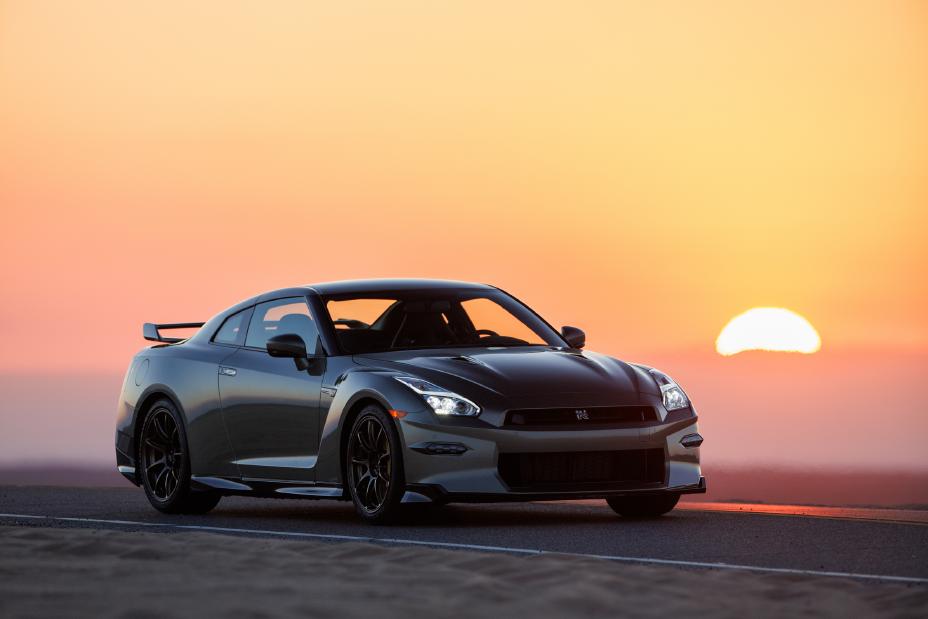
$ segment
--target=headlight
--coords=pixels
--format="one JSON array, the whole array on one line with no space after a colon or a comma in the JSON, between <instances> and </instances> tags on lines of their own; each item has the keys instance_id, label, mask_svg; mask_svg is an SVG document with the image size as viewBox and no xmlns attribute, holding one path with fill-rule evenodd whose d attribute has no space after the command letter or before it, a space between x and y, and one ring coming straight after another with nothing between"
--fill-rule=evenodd
<instances>
[{"instance_id":1,"label":"headlight","mask_svg":"<svg viewBox=\"0 0 928 619\"><path fill-rule=\"evenodd\" d=\"M420 395L437 415L474 416L479 415L480 409L476 404L463 397L424 380L408 376L394 376L394 378Z\"/></svg>"},{"instance_id":2,"label":"headlight","mask_svg":"<svg viewBox=\"0 0 928 619\"><path fill-rule=\"evenodd\" d=\"M669 412L675 410L687 407L690 403L687 396L680 387L668 376L662 372L654 369L649 369L650 373L661 390L664 408Z\"/></svg>"}]
</instances>

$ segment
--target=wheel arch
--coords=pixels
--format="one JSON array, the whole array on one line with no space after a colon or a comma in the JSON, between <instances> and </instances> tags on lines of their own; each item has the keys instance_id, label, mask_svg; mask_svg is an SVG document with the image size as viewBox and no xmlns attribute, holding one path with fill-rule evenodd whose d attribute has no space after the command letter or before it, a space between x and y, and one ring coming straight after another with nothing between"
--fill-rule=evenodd
<instances>
[{"instance_id":1,"label":"wheel arch","mask_svg":"<svg viewBox=\"0 0 928 619\"><path fill-rule=\"evenodd\" d=\"M339 435L339 469L340 480L344 490L347 494L347 477L346 458L349 435L355 420L362 410L372 404L378 406L385 411L390 411L390 406L379 395L372 392L363 392L355 395L345 408Z\"/></svg>"},{"instance_id":2,"label":"wheel arch","mask_svg":"<svg viewBox=\"0 0 928 619\"><path fill-rule=\"evenodd\" d=\"M135 408L132 438L133 459L138 460L138 447L140 435L144 420L154 403L161 399L165 399L171 402L177 410L186 429L187 423L187 418L183 408L174 392L166 386L162 385L153 385L146 389L139 398L139 403Z\"/></svg>"}]
</instances>

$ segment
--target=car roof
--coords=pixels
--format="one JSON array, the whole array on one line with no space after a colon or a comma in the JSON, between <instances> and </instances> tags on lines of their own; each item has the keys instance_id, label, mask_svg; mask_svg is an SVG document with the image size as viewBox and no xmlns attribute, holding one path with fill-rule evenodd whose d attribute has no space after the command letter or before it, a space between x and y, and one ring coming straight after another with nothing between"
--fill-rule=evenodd
<instances>
[{"instance_id":1,"label":"car roof","mask_svg":"<svg viewBox=\"0 0 928 619\"><path fill-rule=\"evenodd\" d=\"M283 288L265 292L244 300L211 317L191 339L211 336L222 322L229 316L246 308L263 302L315 293L323 296L347 294L421 290L450 290L471 289L494 290L493 286L469 282L450 280L405 278L407 279L364 279L335 281Z\"/></svg>"},{"instance_id":2,"label":"car roof","mask_svg":"<svg viewBox=\"0 0 928 619\"><path fill-rule=\"evenodd\" d=\"M213 318L230 315L254 304L294 296L299 296L309 293L315 293L323 296L347 294L421 290L455 290L466 289L491 290L496 288L485 284L451 280L406 278L408 279L371 279L343 280L276 289L259 294L244 300L218 314Z\"/></svg>"},{"instance_id":3,"label":"car roof","mask_svg":"<svg viewBox=\"0 0 928 619\"><path fill-rule=\"evenodd\" d=\"M376 292L419 290L454 289L493 289L489 285L460 281L437 279L424 279L408 278L406 279L368 279L346 280L312 284L305 286L321 295L329 295Z\"/></svg>"}]
</instances>

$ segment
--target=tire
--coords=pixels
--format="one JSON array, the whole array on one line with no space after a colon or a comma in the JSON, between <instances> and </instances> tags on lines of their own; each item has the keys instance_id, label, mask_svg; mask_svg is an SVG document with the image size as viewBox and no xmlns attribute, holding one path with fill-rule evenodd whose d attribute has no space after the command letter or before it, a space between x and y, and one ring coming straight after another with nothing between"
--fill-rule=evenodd
<instances>
[{"instance_id":1,"label":"tire","mask_svg":"<svg viewBox=\"0 0 928 619\"><path fill-rule=\"evenodd\" d=\"M221 498L220 493L192 490L190 480L190 463L188 443L182 418L172 401L162 398L151 406L142 421L136 460L141 484L151 505L156 509L164 513L204 514L216 506Z\"/></svg>"},{"instance_id":2,"label":"tire","mask_svg":"<svg viewBox=\"0 0 928 619\"><path fill-rule=\"evenodd\" d=\"M401 500L405 492L405 481L401 442L393 421L379 405L368 405L359 413L349 431L345 460L346 482L350 496L360 517L368 523L378 525L394 523L402 520L405 513Z\"/></svg>"},{"instance_id":3,"label":"tire","mask_svg":"<svg viewBox=\"0 0 928 619\"><path fill-rule=\"evenodd\" d=\"M663 515L673 510L679 500L680 494L671 494L615 497L607 499L609 506L619 515L630 518L655 518Z\"/></svg>"}]
</instances>

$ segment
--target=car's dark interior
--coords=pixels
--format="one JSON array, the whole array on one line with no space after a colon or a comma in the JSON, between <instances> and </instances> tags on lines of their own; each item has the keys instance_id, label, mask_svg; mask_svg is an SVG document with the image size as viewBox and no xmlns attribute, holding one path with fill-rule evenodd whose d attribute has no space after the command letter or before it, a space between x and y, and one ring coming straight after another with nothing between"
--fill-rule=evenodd
<instances>
[{"instance_id":1,"label":"car's dark interior","mask_svg":"<svg viewBox=\"0 0 928 619\"><path fill-rule=\"evenodd\" d=\"M475 346L516 346L529 344L525 340L500 334L487 330L478 330L458 300L439 299L435 300L396 300L370 325L349 317L340 317L333 319L339 344L344 352L353 354L398 349Z\"/></svg>"}]
</instances>

